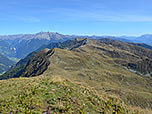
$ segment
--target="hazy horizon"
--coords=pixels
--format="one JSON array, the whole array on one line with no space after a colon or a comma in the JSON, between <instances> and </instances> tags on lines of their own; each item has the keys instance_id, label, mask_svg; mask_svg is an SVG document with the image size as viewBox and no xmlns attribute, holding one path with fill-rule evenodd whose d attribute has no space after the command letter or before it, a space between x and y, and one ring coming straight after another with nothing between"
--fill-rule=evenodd
<instances>
[{"instance_id":1,"label":"hazy horizon","mask_svg":"<svg viewBox=\"0 0 152 114\"><path fill-rule=\"evenodd\" d=\"M58 33L64 35L69 35L82 36L105 36L118 37L139 37L143 35L152 35L152 33L147 33L136 35L124 35L126 34L122 35L115 35L101 34L74 34L62 33L58 31L39 31L37 32L30 33L28 32L16 33L4 34L0 34L0 36L14 35L18 35L27 34L36 34L41 32L45 32Z\"/></svg>"}]
</instances>

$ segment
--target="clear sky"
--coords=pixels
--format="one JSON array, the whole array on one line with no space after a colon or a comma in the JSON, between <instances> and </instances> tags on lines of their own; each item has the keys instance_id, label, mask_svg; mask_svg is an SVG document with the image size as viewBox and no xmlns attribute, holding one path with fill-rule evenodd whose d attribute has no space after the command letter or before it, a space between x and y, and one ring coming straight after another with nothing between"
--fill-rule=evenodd
<instances>
[{"instance_id":1,"label":"clear sky","mask_svg":"<svg viewBox=\"0 0 152 114\"><path fill-rule=\"evenodd\" d=\"M148 33L152 33L152 0L1 0L0 7L0 34L2 35L6 34L29 33L34 33L42 31L46 31L57 32L65 34L86 35L139 35Z\"/></svg>"}]
</instances>

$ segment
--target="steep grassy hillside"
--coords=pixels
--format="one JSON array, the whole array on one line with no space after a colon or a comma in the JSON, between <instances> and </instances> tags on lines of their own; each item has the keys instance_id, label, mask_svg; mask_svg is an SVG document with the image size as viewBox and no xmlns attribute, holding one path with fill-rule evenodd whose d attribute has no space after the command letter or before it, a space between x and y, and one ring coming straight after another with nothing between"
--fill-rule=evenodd
<instances>
[{"instance_id":1,"label":"steep grassy hillside","mask_svg":"<svg viewBox=\"0 0 152 114\"><path fill-rule=\"evenodd\" d=\"M98 40L102 43L107 44L105 45L115 47L111 50L104 48L106 49L104 50L107 54L108 55L113 58L114 58L118 59L114 62L124 65L122 66L126 66L129 69L135 70L133 71L137 73L137 74L144 75L152 76L152 50L148 49L138 46L133 45L126 43L125 43L118 41L106 39L100 39L102 40Z\"/></svg>"},{"instance_id":2,"label":"steep grassy hillside","mask_svg":"<svg viewBox=\"0 0 152 114\"><path fill-rule=\"evenodd\" d=\"M26 58L22 60L13 67L6 73L0 78L3 79L17 77L30 77L37 76L41 74L46 77L56 76L60 76L62 78L67 78L76 82L86 83L88 86L93 87L101 96L104 92L108 95L113 95L117 96L123 100L125 104L142 108L147 108L152 109L152 78L149 76L143 76L146 74L150 74L151 69L151 63L145 62L145 58L151 61L152 51L144 48L117 41L116 42L112 42L106 39L97 41L96 40L82 39L77 39L71 41L65 42L59 46L63 49L56 48L54 49L46 49L36 53L31 56L30 55ZM136 67L133 72L131 66L130 68L129 64L133 64L140 65L137 61L143 62L146 67ZM141 74L145 69L146 73Z\"/></svg>"},{"instance_id":3,"label":"steep grassy hillside","mask_svg":"<svg viewBox=\"0 0 152 114\"><path fill-rule=\"evenodd\" d=\"M0 113L5 114L11 114L9 113L18 114L57 114L61 113L66 114L116 114L141 114L145 112L145 113L150 114L151 112L145 110L127 107L119 98L112 96L106 95L104 92L102 95L98 95L96 91L90 88L81 86L81 84L76 84L66 79L61 78L57 76L53 78L41 76L39 77L26 79L24 78L13 79L4 81L0 81Z\"/></svg>"}]
</instances>

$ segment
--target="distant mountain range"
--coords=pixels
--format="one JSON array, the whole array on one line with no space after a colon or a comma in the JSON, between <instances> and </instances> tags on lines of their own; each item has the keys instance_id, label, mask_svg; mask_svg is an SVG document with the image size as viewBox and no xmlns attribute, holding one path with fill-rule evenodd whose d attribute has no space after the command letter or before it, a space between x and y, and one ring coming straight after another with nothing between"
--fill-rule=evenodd
<instances>
[{"instance_id":1,"label":"distant mountain range","mask_svg":"<svg viewBox=\"0 0 152 114\"><path fill-rule=\"evenodd\" d=\"M125 42L143 43L145 43L152 46L152 35L149 34L143 35L139 37L130 37L124 36L120 37L108 36L94 36L96 35L90 36L86 36L68 35L64 35L59 33L49 32L38 32L40 33L32 34L26 34L10 35L6 35L0 36L0 53L4 55L4 56L16 58L20 59L25 57L26 56L30 53L40 48L41 46L46 45L53 42L61 42L72 39L79 38L100 39L103 38L108 38Z\"/></svg>"},{"instance_id":2,"label":"distant mountain range","mask_svg":"<svg viewBox=\"0 0 152 114\"><path fill-rule=\"evenodd\" d=\"M121 36L120 38L128 39L129 41L139 43L144 43L152 46L152 34L145 34L138 37L130 36Z\"/></svg>"},{"instance_id":3,"label":"distant mountain range","mask_svg":"<svg viewBox=\"0 0 152 114\"><path fill-rule=\"evenodd\" d=\"M1 53L9 57L13 57L18 58L18 59L23 58L28 54L37 49L41 46L45 44L47 44L51 42L60 42L70 39L77 37L75 36L63 35L58 33L48 32L38 32L40 33L32 34L24 34L14 35L10 35L0 36L0 53Z\"/></svg>"},{"instance_id":4,"label":"distant mountain range","mask_svg":"<svg viewBox=\"0 0 152 114\"><path fill-rule=\"evenodd\" d=\"M38 32L40 33L32 34L24 34L12 35L8 35L0 36L0 55L1 53L3 58L2 61L4 61L4 57L9 63L10 64L1 63L0 73L2 73L8 70L8 68L15 62L12 62L12 60L21 59L25 57L30 53L37 50L38 51L39 51L45 47L50 48L58 47L59 48L64 47L62 43L62 42L67 41L65 46L68 45L70 39L71 40L77 38L81 38L98 39L109 38L115 40L126 42L130 42L130 44L146 48L151 49L152 49L152 46L148 45L148 44L152 44L151 40L150 39L152 35L144 35L140 37L129 37L121 36L123 37L105 36L94 36L96 35L90 36L83 36L69 35L65 35L57 33L51 32ZM135 42L140 42L138 43ZM144 44L145 42L146 44Z\"/></svg>"}]
</instances>

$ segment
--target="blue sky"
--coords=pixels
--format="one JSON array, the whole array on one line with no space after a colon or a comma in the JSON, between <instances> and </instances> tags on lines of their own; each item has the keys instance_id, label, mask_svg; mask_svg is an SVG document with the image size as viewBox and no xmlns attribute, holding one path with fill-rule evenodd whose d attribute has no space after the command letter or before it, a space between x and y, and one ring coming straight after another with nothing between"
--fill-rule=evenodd
<instances>
[{"instance_id":1,"label":"blue sky","mask_svg":"<svg viewBox=\"0 0 152 114\"><path fill-rule=\"evenodd\" d=\"M0 4L0 35L8 34L29 33L35 33L41 31L46 31L57 32L65 34L86 35L139 35L143 34L152 33L152 0L3 0Z\"/></svg>"}]
</instances>

